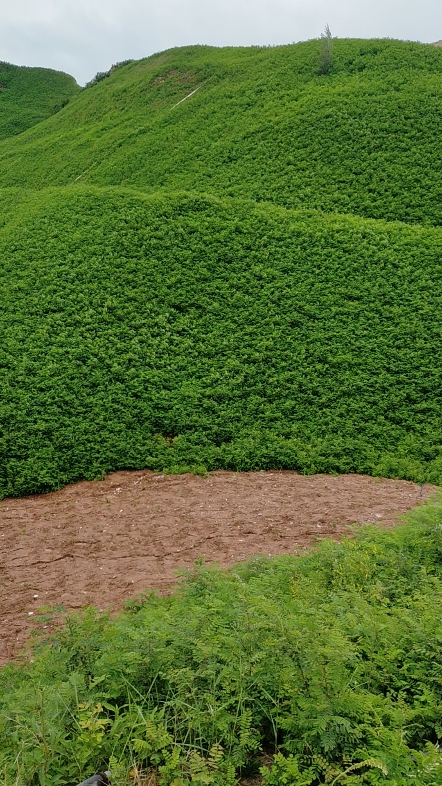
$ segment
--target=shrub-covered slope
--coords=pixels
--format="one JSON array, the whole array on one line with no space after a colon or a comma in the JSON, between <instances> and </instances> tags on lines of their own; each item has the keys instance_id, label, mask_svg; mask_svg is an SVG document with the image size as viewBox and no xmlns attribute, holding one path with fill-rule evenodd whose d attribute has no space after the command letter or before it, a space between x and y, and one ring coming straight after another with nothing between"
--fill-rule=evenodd
<instances>
[{"instance_id":1,"label":"shrub-covered slope","mask_svg":"<svg viewBox=\"0 0 442 786\"><path fill-rule=\"evenodd\" d=\"M0 327L0 487L2 495L41 491L118 468L226 467L239 469L285 467L304 471L357 471L438 481L442 478L441 371L441 231L346 217L336 217L196 195L149 196L121 189L84 187L27 194L20 205L15 191L2 194L10 217L0 231L0 296L2 304Z\"/></svg>"},{"instance_id":2,"label":"shrub-covered slope","mask_svg":"<svg viewBox=\"0 0 442 786\"><path fill-rule=\"evenodd\" d=\"M442 669L441 635L442 572L441 504L416 512L407 525L385 533L371 527L362 538L325 544L307 556L261 560L237 567L229 573L201 568L171 598L146 598L115 619L89 612L70 620L57 635L52 647L33 654L33 663L0 671L0 765L4 785L77 783L97 770L112 769L114 784L128 784L128 773L135 763L152 774L145 782L172 786L196 784L235 786L238 773L249 774L260 750L278 754L263 772L266 786L314 786L333 782L348 786L407 786L441 786L442 756L435 743L441 737Z\"/></svg>"},{"instance_id":3,"label":"shrub-covered slope","mask_svg":"<svg viewBox=\"0 0 442 786\"><path fill-rule=\"evenodd\" d=\"M147 191L185 189L269 201L288 207L306 206L332 212L349 212L369 217L435 224L442 224L442 140L439 129L442 112L442 51L433 46L385 40L335 40L333 72L326 76L317 76L320 41L273 48L228 48L192 47L168 51L114 70L108 78L82 93L61 113L16 139L0 144L0 186L42 187L83 182L105 185L133 186Z\"/></svg>"},{"instance_id":4,"label":"shrub-covered slope","mask_svg":"<svg viewBox=\"0 0 442 786\"><path fill-rule=\"evenodd\" d=\"M80 88L72 77L64 73L42 68L19 67L5 62L0 62L0 140L16 135L37 124L57 112L73 97L80 92Z\"/></svg>"}]
</instances>

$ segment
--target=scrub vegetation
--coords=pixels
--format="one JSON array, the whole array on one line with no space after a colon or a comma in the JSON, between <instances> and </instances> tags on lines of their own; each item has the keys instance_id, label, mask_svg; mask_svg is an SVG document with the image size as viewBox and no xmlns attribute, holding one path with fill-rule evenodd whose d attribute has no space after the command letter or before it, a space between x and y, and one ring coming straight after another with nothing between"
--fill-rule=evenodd
<instances>
[{"instance_id":1,"label":"scrub vegetation","mask_svg":"<svg viewBox=\"0 0 442 786\"><path fill-rule=\"evenodd\" d=\"M81 478L97 478L114 469L148 468L167 472L285 468L304 472L358 472L442 483L442 305L441 301L442 201L442 49L413 43L328 39L332 58L322 67L321 40L279 48L220 49L196 47L172 50L98 74L83 91L66 75L0 65L0 107L7 106L0 147L0 497L47 491ZM255 561L226 573L200 566L171 598L142 598L113 620L92 610L68 619L49 645L38 644L31 662L0 671L0 779L7 786L53 786L77 781L99 769L111 769L115 783L127 783L129 767L138 785L184 786L200 783L230 786L261 768L264 785L442 785L441 727L441 502L421 509L394 532L371 530L341 544L327 543L308 556ZM29 80L24 103L18 85L35 72L49 74L43 91Z\"/></svg>"},{"instance_id":2,"label":"scrub vegetation","mask_svg":"<svg viewBox=\"0 0 442 786\"><path fill-rule=\"evenodd\" d=\"M147 777L141 783L183 786L194 784L235 785L239 776L261 771L264 784L300 786L323 783L433 786L442 782L442 758L436 744L441 735L441 651L442 556L441 500L415 512L404 525L387 532L373 527L340 544L324 541L317 550L303 557L262 558L226 572L200 566L188 577L174 596L163 598L152 596L130 603L125 612L112 619L91 609L69 619L48 645L36 646L33 663L0 671L0 769L6 784L73 784L92 772L111 768L114 782L122 784L133 766Z\"/></svg>"},{"instance_id":3,"label":"scrub vegetation","mask_svg":"<svg viewBox=\"0 0 442 786\"><path fill-rule=\"evenodd\" d=\"M44 192L25 198L20 207L14 190L5 201L5 213L15 205L14 215L0 231L2 319L0 325L1 398L0 489L3 496L47 491L84 477L92 479L116 468L148 468L164 471L287 468L307 473L349 471L438 482L442 480L440 339L442 326L441 279L442 230L318 214L188 194L147 196L130 190L83 188Z\"/></svg>"},{"instance_id":4,"label":"scrub vegetation","mask_svg":"<svg viewBox=\"0 0 442 786\"><path fill-rule=\"evenodd\" d=\"M113 469L147 467L167 471L280 467L305 471L353 471L439 483L442 475L440 266L441 144L438 123L442 108L442 51L435 47L392 41L333 40L328 38L277 48L219 49L199 46L173 50L139 61L118 64L94 80L58 114L0 145L0 281L3 309L0 321L1 393L0 496L50 490L77 479L98 477ZM319 76L324 41L333 53L332 67Z\"/></svg>"},{"instance_id":5,"label":"scrub vegetation","mask_svg":"<svg viewBox=\"0 0 442 786\"><path fill-rule=\"evenodd\" d=\"M383 40L333 40L333 69L325 75L318 75L323 40L281 47L215 48L198 46L172 50L117 68L92 88L85 90L61 112L19 138L0 144L0 186L46 187L71 185L76 182L135 187L144 191L193 190L274 203L290 208L307 207L329 212L352 213L367 217L437 225L442 223L441 177L442 50L434 46Z\"/></svg>"},{"instance_id":6,"label":"scrub vegetation","mask_svg":"<svg viewBox=\"0 0 442 786\"><path fill-rule=\"evenodd\" d=\"M80 88L72 77L64 73L42 68L19 67L5 62L0 62L0 140L16 135L37 124L59 111L75 96L80 92Z\"/></svg>"}]
</instances>

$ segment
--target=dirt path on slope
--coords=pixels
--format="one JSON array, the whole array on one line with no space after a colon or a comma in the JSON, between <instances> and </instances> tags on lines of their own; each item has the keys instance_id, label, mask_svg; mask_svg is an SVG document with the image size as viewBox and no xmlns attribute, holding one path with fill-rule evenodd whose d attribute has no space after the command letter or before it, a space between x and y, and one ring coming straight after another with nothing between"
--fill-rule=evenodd
<instances>
[{"instance_id":1,"label":"dirt path on slope","mask_svg":"<svg viewBox=\"0 0 442 786\"><path fill-rule=\"evenodd\" d=\"M387 525L434 492L434 487L417 485L406 481L380 480L358 475L326 476L302 476L292 472L239 473L218 471L205 478L190 475L164 476L149 472L119 472L109 475L104 481L82 482L50 494L19 499L7 499L0 502L0 665L12 658L25 642L34 626L39 607L62 605L70 610L92 603L99 608L118 608L126 600L145 589L154 588L164 591L176 582L175 570L190 566L200 557L225 567L256 554L276 555L299 551L328 536L339 538L353 522L381 522Z\"/></svg>"}]
</instances>

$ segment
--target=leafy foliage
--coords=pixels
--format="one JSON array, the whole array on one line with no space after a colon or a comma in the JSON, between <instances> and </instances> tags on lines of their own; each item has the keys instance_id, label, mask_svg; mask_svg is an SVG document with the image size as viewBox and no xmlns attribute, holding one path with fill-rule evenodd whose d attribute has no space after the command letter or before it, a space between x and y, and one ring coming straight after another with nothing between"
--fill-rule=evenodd
<instances>
[{"instance_id":1,"label":"leafy foliage","mask_svg":"<svg viewBox=\"0 0 442 786\"><path fill-rule=\"evenodd\" d=\"M130 186L149 192L184 189L269 202L292 208L303 207L413 223L441 224L442 142L439 125L442 108L442 50L433 46L386 40L333 40L333 71L326 78L317 75L321 44L319 40L284 47L216 48L196 46L170 50L117 69L91 90L83 90L60 114L26 132L25 136L0 143L0 187L22 186L27 188L70 185L78 180L99 185ZM198 88L190 99L179 102Z\"/></svg>"},{"instance_id":2,"label":"leafy foliage","mask_svg":"<svg viewBox=\"0 0 442 786\"><path fill-rule=\"evenodd\" d=\"M4 496L46 491L84 477L92 479L117 468L147 468L172 471L229 469L290 468L306 473L355 471L439 482L442 474L440 453L442 370L439 360L441 328L441 231L280 209L195 195L147 196L127 190L83 188L18 195L17 191L3 192L5 224L0 231L0 279L2 310L0 325L0 493Z\"/></svg>"},{"instance_id":3,"label":"leafy foliage","mask_svg":"<svg viewBox=\"0 0 442 786\"><path fill-rule=\"evenodd\" d=\"M5 62L0 62L0 140L19 134L49 117L60 110L76 95L80 92L80 88L72 77L64 73L42 68L19 67Z\"/></svg>"},{"instance_id":4,"label":"leafy foliage","mask_svg":"<svg viewBox=\"0 0 442 786\"><path fill-rule=\"evenodd\" d=\"M3 372L0 411L0 495L48 490L82 477L96 477L116 467L149 467L165 471L283 467L304 471L359 471L438 482L441 478L439 232L336 218L312 212L294 214L270 208L269 203L440 225L441 146L437 123L441 108L442 52L433 47L396 41L333 41L333 71L326 80L316 74L320 41L273 49L189 47L113 66L91 90L82 91L62 112L0 146L0 181L9 186L0 192L0 278L5 307L0 324ZM199 196L157 196L149 201L138 191L121 190L122 184L149 192L166 187L204 190L223 195L222 201ZM40 70L8 68L22 77ZM58 192L41 188L49 184L64 188ZM98 184L85 192L84 181Z\"/></svg>"},{"instance_id":5,"label":"leafy foliage","mask_svg":"<svg viewBox=\"0 0 442 786\"><path fill-rule=\"evenodd\" d=\"M130 604L125 612L112 620L91 610L70 617L48 645L38 644L30 662L0 670L0 768L6 784L54 784L78 781L90 772L109 768L116 772L155 770L161 784L203 783L233 786L239 773L249 770L261 749L276 755L271 766L262 768L265 784L384 784L392 786L441 784L442 758L436 744L441 735L442 673L440 604L442 600L442 501L416 511L406 524L388 532L371 527L340 544L329 542L302 558L258 559L227 572L200 567L190 574L173 597L150 596Z\"/></svg>"},{"instance_id":6,"label":"leafy foliage","mask_svg":"<svg viewBox=\"0 0 442 786\"><path fill-rule=\"evenodd\" d=\"M333 67L318 75L321 41L285 47L237 49L185 48L118 65L98 76L56 116L47 117L79 90L66 75L0 64L0 105L6 109L0 137L28 130L0 144L0 496L50 490L77 479L99 477L112 469L144 467L170 472L279 467L308 472L354 471L441 482L441 183L442 145L440 138L442 52L433 47L390 41L333 41ZM240 773L257 767L259 752L274 753L272 765L261 769L264 784L375 786L441 786L441 675L442 527L440 502L414 514L407 525L385 534L373 529L340 545L329 543L302 559L256 560L227 574L199 567L172 598L142 598L113 620L90 609L70 618L48 645L38 644L31 662L0 671L0 774L6 786L56 786L109 767L122 785L131 766L140 784L146 773L163 786L234 786Z\"/></svg>"}]
</instances>

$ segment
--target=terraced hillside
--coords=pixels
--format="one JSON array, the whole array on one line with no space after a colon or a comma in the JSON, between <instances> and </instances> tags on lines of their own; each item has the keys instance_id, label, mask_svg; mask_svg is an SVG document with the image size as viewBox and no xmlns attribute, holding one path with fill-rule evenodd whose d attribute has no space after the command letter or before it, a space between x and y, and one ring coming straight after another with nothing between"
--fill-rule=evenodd
<instances>
[{"instance_id":1,"label":"terraced hillside","mask_svg":"<svg viewBox=\"0 0 442 786\"><path fill-rule=\"evenodd\" d=\"M279 48L221 49L194 47L171 51L116 68L96 85L84 90L58 114L0 145L0 282L3 309L0 324L1 391L0 494L38 492L121 468L179 470L287 468L308 472L355 471L438 483L442 480L441 245L441 143L438 129L442 103L442 52L435 47L391 41L335 41L333 73L318 77L319 41Z\"/></svg>"},{"instance_id":2,"label":"terraced hillside","mask_svg":"<svg viewBox=\"0 0 442 786\"><path fill-rule=\"evenodd\" d=\"M67 104L69 100L80 92L80 88L72 77L64 73L55 71L51 69L22 67L0 61L0 140L19 134L57 112Z\"/></svg>"}]
</instances>

